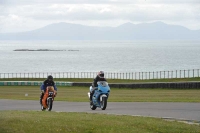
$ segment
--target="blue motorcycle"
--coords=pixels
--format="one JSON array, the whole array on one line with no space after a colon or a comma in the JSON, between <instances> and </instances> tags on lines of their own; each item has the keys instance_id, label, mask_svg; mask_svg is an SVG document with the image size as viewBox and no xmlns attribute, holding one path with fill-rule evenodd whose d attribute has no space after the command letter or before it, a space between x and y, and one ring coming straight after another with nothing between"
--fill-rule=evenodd
<instances>
[{"instance_id":1,"label":"blue motorcycle","mask_svg":"<svg viewBox=\"0 0 200 133\"><path fill-rule=\"evenodd\" d=\"M91 102L90 107L93 111L94 110L98 107L102 109L103 110L105 110L107 106L107 100L109 96L110 90L110 88L107 82L105 81L101 81L97 82L98 86L95 90L93 95L92 98L92 104ZM90 93L89 91L88 93L89 99L90 97ZM91 85L90 87L90 91L91 91L92 87Z\"/></svg>"}]
</instances>

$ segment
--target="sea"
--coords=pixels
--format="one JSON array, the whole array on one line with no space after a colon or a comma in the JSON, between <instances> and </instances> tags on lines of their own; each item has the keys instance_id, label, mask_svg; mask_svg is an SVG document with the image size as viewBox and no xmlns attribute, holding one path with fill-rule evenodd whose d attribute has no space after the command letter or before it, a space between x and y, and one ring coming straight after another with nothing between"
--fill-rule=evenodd
<instances>
[{"instance_id":1,"label":"sea","mask_svg":"<svg viewBox=\"0 0 200 133\"><path fill-rule=\"evenodd\" d=\"M200 41L194 40L158 40L154 41L150 40L130 41L108 41L104 40L96 41L59 41L55 40L53 41L0 41L0 73L23 73L46 72L96 72L101 70L105 72L141 72L164 71L184 70L193 69L200 69Z\"/></svg>"}]
</instances>

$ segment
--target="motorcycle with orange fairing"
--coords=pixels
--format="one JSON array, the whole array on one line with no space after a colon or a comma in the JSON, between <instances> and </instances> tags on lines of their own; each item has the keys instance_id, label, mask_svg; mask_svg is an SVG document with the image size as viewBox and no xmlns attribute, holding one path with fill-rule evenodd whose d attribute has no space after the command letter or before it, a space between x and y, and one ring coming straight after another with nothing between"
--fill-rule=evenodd
<instances>
[{"instance_id":1,"label":"motorcycle with orange fairing","mask_svg":"<svg viewBox=\"0 0 200 133\"><path fill-rule=\"evenodd\" d=\"M55 98L57 93L53 86L47 86L46 91L44 94L42 101L41 108L42 111L49 110L47 111L51 111L52 110L54 98Z\"/></svg>"}]
</instances>

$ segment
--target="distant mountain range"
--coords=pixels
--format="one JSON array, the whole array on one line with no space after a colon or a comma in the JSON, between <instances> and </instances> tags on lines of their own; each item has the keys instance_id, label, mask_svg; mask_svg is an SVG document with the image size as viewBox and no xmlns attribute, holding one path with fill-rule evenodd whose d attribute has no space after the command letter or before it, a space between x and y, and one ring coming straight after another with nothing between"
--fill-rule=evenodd
<instances>
[{"instance_id":1,"label":"distant mountain range","mask_svg":"<svg viewBox=\"0 0 200 133\"><path fill-rule=\"evenodd\" d=\"M31 31L15 33L1 33L0 36L0 40L168 40L168 39L172 40L176 39L177 40L187 40L200 40L200 30L190 30L182 26L174 25L169 25L162 22L146 23L138 24L126 23L117 27L101 27L87 26L76 24L67 23L61 22L62 23L57 23L51 24L39 29Z\"/></svg>"}]
</instances>

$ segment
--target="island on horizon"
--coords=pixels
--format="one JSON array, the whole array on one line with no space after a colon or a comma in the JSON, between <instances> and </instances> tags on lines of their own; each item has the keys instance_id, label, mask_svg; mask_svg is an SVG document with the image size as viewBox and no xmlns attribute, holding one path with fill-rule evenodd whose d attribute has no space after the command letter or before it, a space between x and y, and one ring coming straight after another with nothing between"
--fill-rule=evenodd
<instances>
[{"instance_id":1,"label":"island on horizon","mask_svg":"<svg viewBox=\"0 0 200 133\"><path fill-rule=\"evenodd\" d=\"M46 49L16 49L12 51L67 51L65 50L60 50ZM67 50L70 51L80 51L78 50Z\"/></svg>"}]
</instances>

